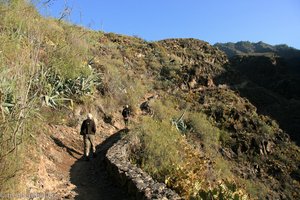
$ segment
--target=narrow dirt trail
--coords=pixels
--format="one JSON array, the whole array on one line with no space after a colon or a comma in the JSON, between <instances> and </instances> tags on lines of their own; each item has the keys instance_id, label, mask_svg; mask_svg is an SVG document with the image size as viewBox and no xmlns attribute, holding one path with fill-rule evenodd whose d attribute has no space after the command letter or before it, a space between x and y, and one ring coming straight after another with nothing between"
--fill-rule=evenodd
<instances>
[{"instance_id":1,"label":"narrow dirt trail","mask_svg":"<svg viewBox=\"0 0 300 200\"><path fill-rule=\"evenodd\" d=\"M120 139L123 134L126 134L126 130L118 128L124 126L120 117L113 125L100 122L97 125L97 132L95 136L95 140L97 157L85 162L83 158L83 139L79 132L80 127L79 124L75 127L69 127L65 125L45 125L44 130L37 138L36 145L38 145L38 153L34 149L31 153L33 158L28 159L28 168L31 168L24 178L25 185L27 189L27 193L34 194L40 194L47 197L38 199L64 199L87 200L129 200L133 198L128 195L125 190L117 186L111 178L106 170L105 163L105 155L108 149L116 142ZM137 111L136 116L140 115L142 111ZM150 99L145 97L142 102ZM34 163L34 168L30 166ZM133 115L132 122L135 118ZM150 94L146 96L154 96Z\"/></svg>"},{"instance_id":2,"label":"narrow dirt trail","mask_svg":"<svg viewBox=\"0 0 300 200\"><path fill-rule=\"evenodd\" d=\"M108 129L103 133L96 133L96 137L95 140L97 157L85 162L83 158L83 141L77 130L77 129L61 125L50 125L46 127L48 134L44 133L40 135L37 142L40 146L41 150L38 154L37 170L35 172L29 173L26 179L26 188L28 188L28 193L46 195L52 199L98 200L127 200L131 199L126 192L126 191L116 185L107 172L105 166L104 158L107 151L112 145L120 139L122 134L126 134L124 130ZM41 199L50 199L48 198L38 198Z\"/></svg>"},{"instance_id":3,"label":"narrow dirt trail","mask_svg":"<svg viewBox=\"0 0 300 200\"><path fill-rule=\"evenodd\" d=\"M70 182L76 186L75 191L77 195L73 198L78 199L87 200L91 199L116 200L125 200L130 199L125 191L115 185L107 173L105 169L104 157L109 147L119 140L121 135L124 132L121 130L108 138L99 145L97 147L97 157L87 162L81 159L77 160L71 167L70 172Z\"/></svg>"}]
</instances>

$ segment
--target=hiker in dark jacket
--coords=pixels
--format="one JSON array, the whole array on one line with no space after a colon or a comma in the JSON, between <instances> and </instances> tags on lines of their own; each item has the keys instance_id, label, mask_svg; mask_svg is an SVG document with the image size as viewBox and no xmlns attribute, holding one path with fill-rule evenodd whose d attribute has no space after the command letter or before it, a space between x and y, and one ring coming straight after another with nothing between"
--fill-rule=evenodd
<instances>
[{"instance_id":1,"label":"hiker in dark jacket","mask_svg":"<svg viewBox=\"0 0 300 200\"><path fill-rule=\"evenodd\" d=\"M96 127L95 122L91 113L90 112L87 116L87 119L83 121L81 128L80 134L83 135L84 145L84 153L86 160L89 160L90 148L92 148L93 157L96 157L95 150L96 150L95 148L94 139L96 131Z\"/></svg>"},{"instance_id":2,"label":"hiker in dark jacket","mask_svg":"<svg viewBox=\"0 0 300 200\"><path fill-rule=\"evenodd\" d=\"M129 119L130 115L130 110L128 105L126 105L123 110L122 113L123 118L125 125L126 128L128 128Z\"/></svg>"}]
</instances>

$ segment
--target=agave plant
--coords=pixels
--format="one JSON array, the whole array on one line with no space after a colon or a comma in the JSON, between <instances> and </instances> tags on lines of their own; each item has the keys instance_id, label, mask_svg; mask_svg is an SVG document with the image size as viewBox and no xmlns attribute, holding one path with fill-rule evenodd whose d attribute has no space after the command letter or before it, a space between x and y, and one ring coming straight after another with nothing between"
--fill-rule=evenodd
<instances>
[{"instance_id":1,"label":"agave plant","mask_svg":"<svg viewBox=\"0 0 300 200\"><path fill-rule=\"evenodd\" d=\"M15 98L14 93L16 83L11 79L6 78L10 76L6 75L9 73L9 70L5 70L0 72L0 101L1 99L0 104L2 112L6 113L6 114L10 113L15 104Z\"/></svg>"},{"instance_id":2,"label":"agave plant","mask_svg":"<svg viewBox=\"0 0 300 200\"><path fill-rule=\"evenodd\" d=\"M69 102L69 105L73 106L73 101L70 97L80 96L91 93L94 87L96 87L101 84L100 75L93 72L88 76L84 76L82 75L74 79L69 79L65 80L56 73L49 69L45 71L41 69L36 79L35 84L40 85L35 88L41 88L40 92L42 95L44 103L48 106L55 107L65 106L65 102Z\"/></svg>"},{"instance_id":3,"label":"agave plant","mask_svg":"<svg viewBox=\"0 0 300 200\"><path fill-rule=\"evenodd\" d=\"M174 125L178 131L179 131L184 134L188 131L188 128L183 119L183 118L185 114L185 110L180 116L179 118L175 119L173 118L171 122L172 122L172 125Z\"/></svg>"},{"instance_id":4,"label":"agave plant","mask_svg":"<svg viewBox=\"0 0 300 200\"><path fill-rule=\"evenodd\" d=\"M69 102L70 103L69 106L71 108L73 108L73 100L69 98L60 97L59 95L50 96L46 95L43 98L44 101L47 107L48 106L55 108L59 106L65 106L65 102Z\"/></svg>"},{"instance_id":5,"label":"agave plant","mask_svg":"<svg viewBox=\"0 0 300 200\"><path fill-rule=\"evenodd\" d=\"M1 104L1 109L5 114L9 114L14 106L16 104L8 103L5 102Z\"/></svg>"}]
</instances>

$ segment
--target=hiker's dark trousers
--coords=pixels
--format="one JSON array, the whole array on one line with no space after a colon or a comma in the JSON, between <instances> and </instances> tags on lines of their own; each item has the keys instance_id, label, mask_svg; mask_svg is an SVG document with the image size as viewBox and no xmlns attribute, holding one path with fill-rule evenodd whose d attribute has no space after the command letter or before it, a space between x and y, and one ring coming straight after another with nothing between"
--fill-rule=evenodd
<instances>
[{"instance_id":1,"label":"hiker's dark trousers","mask_svg":"<svg viewBox=\"0 0 300 200\"><path fill-rule=\"evenodd\" d=\"M89 134L85 134L87 135L83 135L84 145L84 155L87 157L89 157L90 151L90 149L92 149L92 153L94 154L96 149L95 146L94 140L95 136L96 135Z\"/></svg>"},{"instance_id":2,"label":"hiker's dark trousers","mask_svg":"<svg viewBox=\"0 0 300 200\"><path fill-rule=\"evenodd\" d=\"M125 127L128 127L129 122L129 118L127 116L125 119L124 117L124 121Z\"/></svg>"}]
</instances>

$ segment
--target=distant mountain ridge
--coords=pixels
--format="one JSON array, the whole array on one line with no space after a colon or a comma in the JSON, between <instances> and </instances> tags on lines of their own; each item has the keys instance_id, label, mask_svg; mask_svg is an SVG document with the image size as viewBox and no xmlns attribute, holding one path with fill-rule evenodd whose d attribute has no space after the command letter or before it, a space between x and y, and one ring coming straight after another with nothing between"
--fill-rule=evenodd
<instances>
[{"instance_id":1,"label":"distant mountain ridge","mask_svg":"<svg viewBox=\"0 0 300 200\"><path fill-rule=\"evenodd\" d=\"M262 54L277 55L281 57L288 58L296 57L300 57L300 50L297 49L289 46L285 44L276 45L272 45L262 42L262 41L255 43L247 41L242 41L235 43L231 42L225 43L217 43L213 45L213 46L218 48L226 53L228 57L232 57L236 55L251 54L257 55Z\"/></svg>"}]
</instances>

